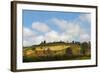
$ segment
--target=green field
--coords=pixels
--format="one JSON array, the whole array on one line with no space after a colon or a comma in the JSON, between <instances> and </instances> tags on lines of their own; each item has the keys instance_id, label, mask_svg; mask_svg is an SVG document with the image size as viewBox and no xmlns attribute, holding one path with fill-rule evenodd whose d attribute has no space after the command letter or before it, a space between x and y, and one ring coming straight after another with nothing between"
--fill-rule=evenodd
<instances>
[{"instance_id":1,"label":"green field","mask_svg":"<svg viewBox=\"0 0 100 73\"><path fill-rule=\"evenodd\" d=\"M24 55L23 60L23 62L34 62L47 61L55 61L59 60L57 61L64 60L82 60L91 59L91 57L89 56L74 56L70 57L66 56L60 56L48 57L25 57Z\"/></svg>"}]
</instances>

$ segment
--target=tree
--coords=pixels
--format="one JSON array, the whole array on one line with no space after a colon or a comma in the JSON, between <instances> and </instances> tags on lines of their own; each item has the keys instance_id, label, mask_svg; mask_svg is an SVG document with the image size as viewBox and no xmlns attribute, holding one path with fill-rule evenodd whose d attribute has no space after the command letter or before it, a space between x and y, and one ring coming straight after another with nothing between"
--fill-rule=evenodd
<instances>
[{"instance_id":1,"label":"tree","mask_svg":"<svg viewBox=\"0 0 100 73\"><path fill-rule=\"evenodd\" d=\"M76 42L72 41L72 45L73 44Z\"/></svg>"},{"instance_id":2,"label":"tree","mask_svg":"<svg viewBox=\"0 0 100 73\"><path fill-rule=\"evenodd\" d=\"M84 56L89 48L90 50L90 45L86 42L82 42L84 43L81 43L81 48L82 50L81 51Z\"/></svg>"},{"instance_id":3,"label":"tree","mask_svg":"<svg viewBox=\"0 0 100 73\"><path fill-rule=\"evenodd\" d=\"M40 44L45 44L46 43L45 39L43 42L42 40Z\"/></svg>"},{"instance_id":4,"label":"tree","mask_svg":"<svg viewBox=\"0 0 100 73\"><path fill-rule=\"evenodd\" d=\"M45 39L43 43L46 43Z\"/></svg>"},{"instance_id":5,"label":"tree","mask_svg":"<svg viewBox=\"0 0 100 73\"><path fill-rule=\"evenodd\" d=\"M71 47L67 48L66 49L66 55L69 56L69 57L73 55Z\"/></svg>"}]
</instances>

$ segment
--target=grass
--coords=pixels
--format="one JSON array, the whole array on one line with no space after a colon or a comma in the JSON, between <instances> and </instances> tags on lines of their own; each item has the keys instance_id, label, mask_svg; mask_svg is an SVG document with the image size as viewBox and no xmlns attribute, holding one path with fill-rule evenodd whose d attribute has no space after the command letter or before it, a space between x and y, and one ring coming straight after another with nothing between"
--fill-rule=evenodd
<instances>
[{"instance_id":1,"label":"grass","mask_svg":"<svg viewBox=\"0 0 100 73\"><path fill-rule=\"evenodd\" d=\"M35 62L48 61L55 61L60 60L58 61L63 60L82 60L91 59L91 56L70 56L70 57L65 55L63 56L49 56L43 57L45 56L39 57L26 57L24 56L23 58L23 62Z\"/></svg>"}]
</instances>

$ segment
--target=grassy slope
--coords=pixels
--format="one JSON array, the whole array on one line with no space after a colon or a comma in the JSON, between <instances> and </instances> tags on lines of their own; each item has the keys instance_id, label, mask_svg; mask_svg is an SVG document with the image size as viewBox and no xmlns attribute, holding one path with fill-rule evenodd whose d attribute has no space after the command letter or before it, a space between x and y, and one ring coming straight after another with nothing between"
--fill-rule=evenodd
<instances>
[{"instance_id":1,"label":"grassy slope","mask_svg":"<svg viewBox=\"0 0 100 73\"><path fill-rule=\"evenodd\" d=\"M72 51L76 54L79 52L75 50L79 49L77 50L79 50L80 46L79 45L71 44L59 43L61 44L57 43L52 44L54 43L52 43L48 43L50 44L46 44L34 45L30 47L24 47L23 54L24 54L23 57L23 62L32 62L45 61L49 61L62 60L79 60L90 59L90 56L73 56L69 57L65 55L58 55L54 56L56 55L50 56L48 56L44 57L46 56L42 57L44 56L40 57L35 54L35 50L36 49L40 49L42 45L42 47L44 46L53 48L54 50L52 51L57 50L59 50L61 47L62 49L67 47L65 46L58 46L60 45L64 45L71 46L74 50ZM26 52L30 52L28 53L26 55ZM44 49L46 47L43 48ZM52 46L53 47L51 47L51 46ZM63 54L63 53L62 52L62 54ZM35 48L35 49L34 49L34 48Z\"/></svg>"}]
</instances>

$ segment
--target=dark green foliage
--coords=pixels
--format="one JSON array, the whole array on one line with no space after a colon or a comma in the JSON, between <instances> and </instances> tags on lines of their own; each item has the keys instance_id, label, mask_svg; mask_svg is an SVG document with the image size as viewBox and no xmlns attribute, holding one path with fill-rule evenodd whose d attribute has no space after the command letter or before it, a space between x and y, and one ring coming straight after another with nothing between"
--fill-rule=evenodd
<instances>
[{"instance_id":1,"label":"dark green foliage","mask_svg":"<svg viewBox=\"0 0 100 73\"><path fill-rule=\"evenodd\" d=\"M81 44L81 48L82 50L81 51L84 56L86 53L90 48L90 43L84 42L82 43Z\"/></svg>"},{"instance_id":2,"label":"dark green foliage","mask_svg":"<svg viewBox=\"0 0 100 73\"><path fill-rule=\"evenodd\" d=\"M91 58L89 54L89 56L73 56L69 57L69 56L64 55L62 56L50 56L44 57L46 56L42 57L44 56L40 57L36 57L34 58L30 57L32 58L23 57L23 62L35 62L48 61L54 61L67 60L81 60L90 59Z\"/></svg>"},{"instance_id":3,"label":"dark green foliage","mask_svg":"<svg viewBox=\"0 0 100 73\"><path fill-rule=\"evenodd\" d=\"M73 55L72 50L70 47L66 49L66 55L70 57Z\"/></svg>"}]
</instances>

